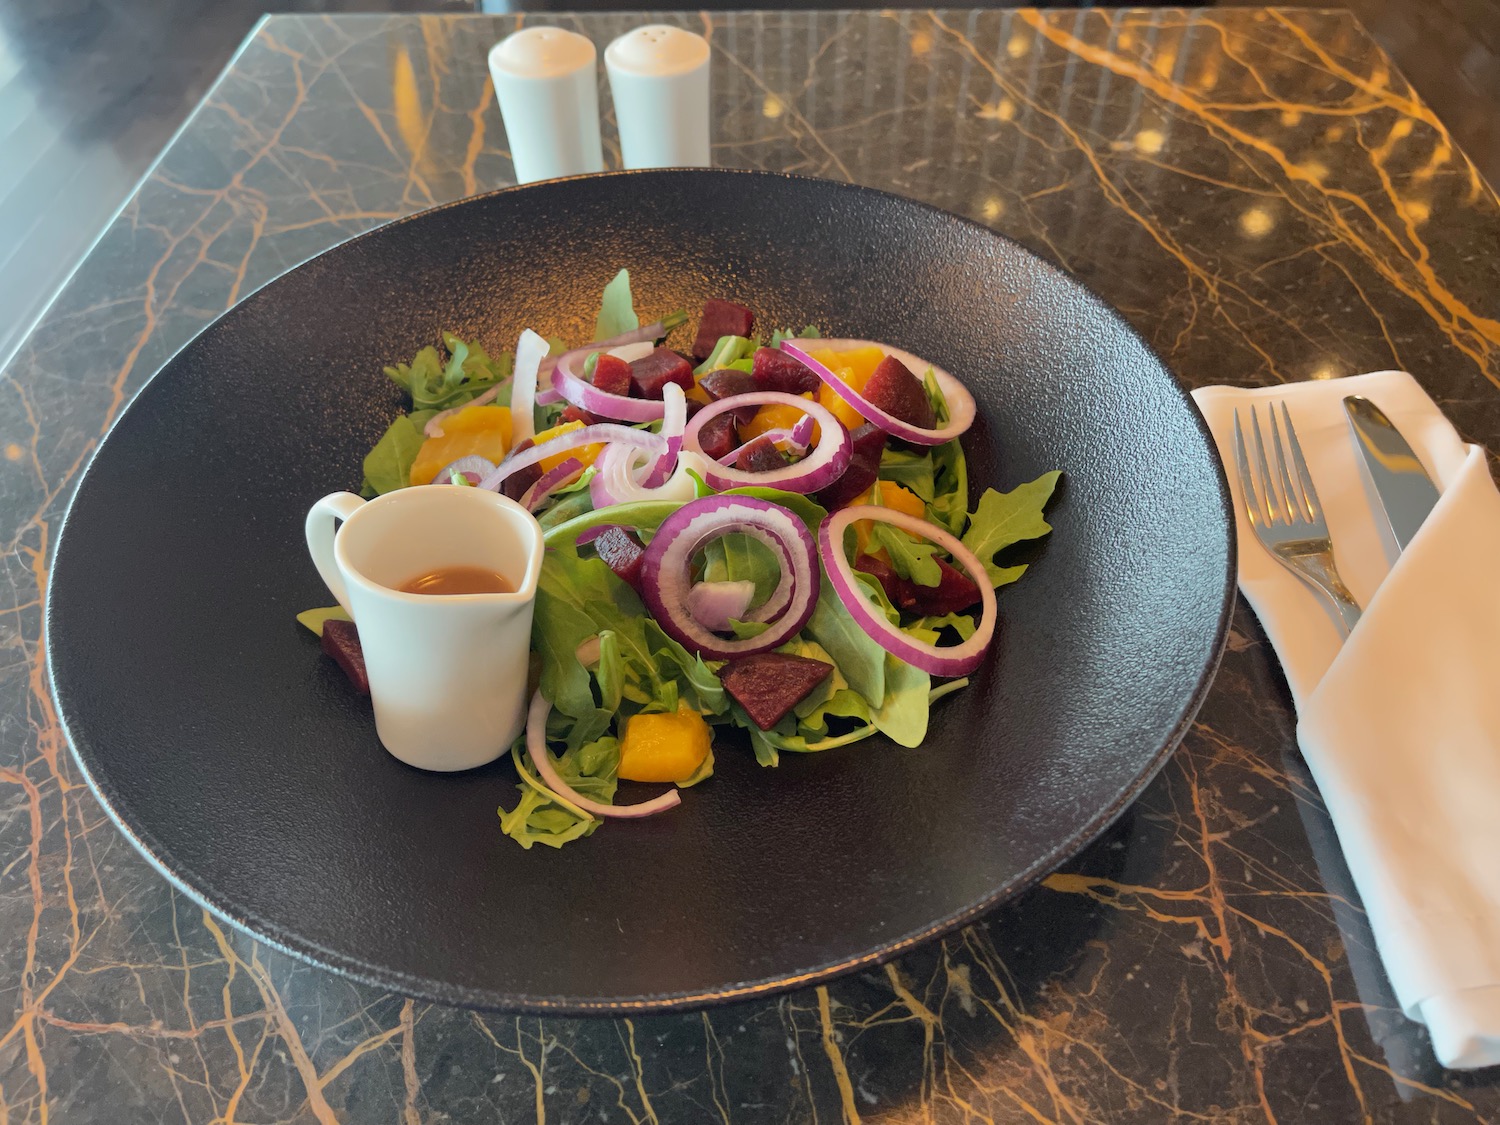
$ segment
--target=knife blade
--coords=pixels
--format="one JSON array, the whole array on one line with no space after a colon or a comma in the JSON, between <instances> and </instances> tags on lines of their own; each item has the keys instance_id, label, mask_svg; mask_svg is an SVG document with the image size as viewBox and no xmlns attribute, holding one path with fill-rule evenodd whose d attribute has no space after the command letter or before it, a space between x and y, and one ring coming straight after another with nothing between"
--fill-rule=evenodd
<instances>
[{"instance_id":1,"label":"knife blade","mask_svg":"<svg viewBox=\"0 0 1500 1125\"><path fill-rule=\"evenodd\" d=\"M1410 445L1378 406L1364 396L1347 396L1343 402L1355 439L1399 550L1404 551L1438 500L1439 493Z\"/></svg>"}]
</instances>

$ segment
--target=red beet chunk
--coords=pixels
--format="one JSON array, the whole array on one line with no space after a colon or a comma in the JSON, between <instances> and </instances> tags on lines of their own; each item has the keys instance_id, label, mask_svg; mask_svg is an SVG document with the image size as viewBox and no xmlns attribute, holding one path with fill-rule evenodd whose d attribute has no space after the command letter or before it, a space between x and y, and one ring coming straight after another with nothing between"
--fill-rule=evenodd
<instances>
[{"instance_id":1,"label":"red beet chunk","mask_svg":"<svg viewBox=\"0 0 1500 1125\"><path fill-rule=\"evenodd\" d=\"M686 391L694 385L693 365L686 359L670 349L658 347L648 355L629 364L635 397L660 400L664 397L664 386L670 382L676 383Z\"/></svg>"},{"instance_id":2,"label":"red beet chunk","mask_svg":"<svg viewBox=\"0 0 1500 1125\"><path fill-rule=\"evenodd\" d=\"M324 621L321 643L323 652L334 659L359 693L368 695L370 691L368 676L356 626L352 622L334 619Z\"/></svg>"},{"instance_id":3,"label":"red beet chunk","mask_svg":"<svg viewBox=\"0 0 1500 1125\"><path fill-rule=\"evenodd\" d=\"M758 386L752 375L730 368L723 368L708 373L699 380L699 386L714 399L718 400L758 390ZM748 406L730 412L737 422L744 424L751 421L760 407Z\"/></svg>"},{"instance_id":4,"label":"red beet chunk","mask_svg":"<svg viewBox=\"0 0 1500 1125\"><path fill-rule=\"evenodd\" d=\"M937 587L926 587L907 579L900 578L889 563L877 555L861 555L856 558L855 569L871 575L877 580L893 605L902 611L924 616L940 616L965 610L980 601L980 589L966 574L941 559L936 559L940 572L940 581Z\"/></svg>"},{"instance_id":5,"label":"red beet chunk","mask_svg":"<svg viewBox=\"0 0 1500 1125\"><path fill-rule=\"evenodd\" d=\"M770 729L807 696L833 672L833 666L823 661L781 653L768 652L736 658L725 664L718 674L726 690L762 730Z\"/></svg>"},{"instance_id":6,"label":"red beet chunk","mask_svg":"<svg viewBox=\"0 0 1500 1125\"><path fill-rule=\"evenodd\" d=\"M888 434L876 424L866 422L851 432L852 457L861 459L877 467L885 450Z\"/></svg>"},{"instance_id":7,"label":"red beet chunk","mask_svg":"<svg viewBox=\"0 0 1500 1125\"><path fill-rule=\"evenodd\" d=\"M502 495L518 501L525 492L543 476L543 471L537 463L512 473L500 484ZM535 442L529 438L517 444L508 455L512 457L534 447Z\"/></svg>"},{"instance_id":8,"label":"red beet chunk","mask_svg":"<svg viewBox=\"0 0 1500 1125\"><path fill-rule=\"evenodd\" d=\"M911 584L899 577L889 562L878 556L866 554L856 556L854 568L858 571L868 574L877 580L892 605L899 608L909 596L904 588Z\"/></svg>"},{"instance_id":9,"label":"red beet chunk","mask_svg":"<svg viewBox=\"0 0 1500 1125\"><path fill-rule=\"evenodd\" d=\"M595 365L592 380L594 387L603 392L628 397L632 389L632 365L621 358L604 353L599 355Z\"/></svg>"},{"instance_id":10,"label":"red beet chunk","mask_svg":"<svg viewBox=\"0 0 1500 1125\"><path fill-rule=\"evenodd\" d=\"M869 402L904 422L921 429L932 429L935 423L933 410L922 383L901 361L893 356L886 356L876 368L862 389L862 394Z\"/></svg>"},{"instance_id":11,"label":"red beet chunk","mask_svg":"<svg viewBox=\"0 0 1500 1125\"><path fill-rule=\"evenodd\" d=\"M741 447L735 461L735 466L741 470L755 473L772 471L785 468L789 462L768 435L762 435Z\"/></svg>"},{"instance_id":12,"label":"red beet chunk","mask_svg":"<svg viewBox=\"0 0 1500 1125\"><path fill-rule=\"evenodd\" d=\"M818 375L800 361L778 349L762 347L754 353L752 374L758 389L793 394L800 394L816 391L822 382Z\"/></svg>"},{"instance_id":13,"label":"red beet chunk","mask_svg":"<svg viewBox=\"0 0 1500 1125\"><path fill-rule=\"evenodd\" d=\"M817 501L830 511L847 505L872 486L878 475L880 460L885 448L887 437L886 432L871 423L866 423L850 433L853 449L848 467L839 478L816 494Z\"/></svg>"},{"instance_id":14,"label":"red beet chunk","mask_svg":"<svg viewBox=\"0 0 1500 1125\"><path fill-rule=\"evenodd\" d=\"M699 443L705 455L713 460L718 461L732 452L740 445L733 412L727 411L708 420L699 432Z\"/></svg>"},{"instance_id":15,"label":"red beet chunk","mask_svg":"<svg viewBox=\"0 0 1500 1125\"><path fill-rule=\"evenodd\" d=\"M599 420L595 416L573 405L565 408L560 417L560 422L567 423L578 421L590 426Z\"/></svg>"},{"instance_id":16,"label":"red beet chunk","mask_svg":"<svg viewBox=\"0 0 1500 1125\"><path fill-rule=\"evenodd\" d=\"M981 592L977 584L962 571L941 559L937 559L941 577L937 587L926 587L910 582L912 605L908 608L922 615L943 615L967 609L980 601Z\"/></svg>"},{"instance_id":17,"label":"red beet chunk","mask_svg":"<svg viewBox=\"0 0 1500 1125\"><path fill-rule=\"evenodd\" d=\"M633 587L637 587L640 580L645 549L638 537L632 532L620 526L610 526L593 539L592 543L598 555L616 575Z\"/></svg>"},{"instance_id":18,"label":"red beet chunk","mask_svg":"<svg viewBox=\"0 0 1500 1125\"><path fill-rule=\"evenodd\" d=\"M720 339L725 336L749 337L753 331L754 315L750 308L728 301L710 298L705 303L692 353L701 361L709 356Z\"/></svg>"}]
</instances>

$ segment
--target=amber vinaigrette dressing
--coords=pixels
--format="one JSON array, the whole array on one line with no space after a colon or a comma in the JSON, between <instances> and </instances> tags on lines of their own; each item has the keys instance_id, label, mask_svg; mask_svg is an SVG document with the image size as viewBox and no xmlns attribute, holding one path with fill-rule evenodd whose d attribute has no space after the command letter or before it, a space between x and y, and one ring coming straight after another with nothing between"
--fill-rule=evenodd
<instances>
[{"instance_id":1,"label":"amber vinaigrette dressing","mask_svg":"<svg viewBox=\"0 0 1500 1125\"><path fill-rule=\"evenodd\" d=\"M401 584L397 589L402 593L436 595L458 595L514 592L514 586L500 573L490 568L479 566L449 566L421 573Z\"/></svg>"}]
</instances>

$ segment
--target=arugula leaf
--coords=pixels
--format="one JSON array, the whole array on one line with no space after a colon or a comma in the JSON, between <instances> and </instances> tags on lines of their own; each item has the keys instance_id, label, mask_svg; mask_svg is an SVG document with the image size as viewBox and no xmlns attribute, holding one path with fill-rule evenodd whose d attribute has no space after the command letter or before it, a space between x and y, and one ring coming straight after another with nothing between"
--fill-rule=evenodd
<instances>
[{"instance_id":1,"label":"arugula leaf","mask_svg":"<svg viewBox=\"0 0 1500 1125\"><path fill-rule=\"evenodd\" d=\"M603 510L583 513L545 530L544 543L548 549L567 550L575 549L579 535L593 527L606 524L614 524L644 532L653 532L663 520L682 506L678 501L641 501L633 503L613 506Z\"/></svg>"},{"instance_id":2,"label":"arugula leaf","mask_svg":"<svg viewBox=\"0 0 1500 1125\"><path fill-rule=\"evenodd\" d=\"M500 826L503 833L517 841L527 851L537 842L558 849L572 841L592 834L601 822L593 817L583 819L553 803L543 794L523 783L518 787L523 794L515 809L507 810L503 805L498 808Z\"/></svg>"},{"instance_id":3,"label":"arugula leaf","mask_svg":"<svg viewBox=\"0 0 1500 1125\"><path fill-rule=\"evenodd\" d=\"M729 702L721 682L704 661L667 635L647 613L637 594L595 556L580 557L573 548L549 545L539 584L533 623L532 645L541 658L541 690L554 706L549 732L575 748L600 736L612 726L642 711L676 712L680 700L703 715L724 714ZM580 662L576 652L582 643L597 635L600 655L591 674ZM636 507L653 509L678 505L650 503Z\"/></svg>"},{"instance_id":4,"label":"arugula leaf","mask_svg":"<svg viewBox=\"0 0 1500 1125\"><path fill-rule=\"evenodd\" d=\"M792 710L797 718L799 734L826 735L829 717L852 718L865 722L870 720L870 708L862 696L851 688L831 655L815 642L794 638L776 651L819 661L833 665L833 672Z\"/></svg>"},{"instance_id":5,"label":"arugula leaf","mask_svg":"<svg viewBox=\"0 0 1500 1125\"><path fill-rule=\"evenodd\" d=\"M941 572L934 556L940 549L934 544L916 539L891 524L876 522L873 528L873 539L887 551L893 568L900 577L930 588L937 587L941 581Z\"/></svg>"},{"instance_id":6,"label":"arugula leaf","mask_svg":"<svg viewBox=\"0 0 1500 1125\"><path fill-rule=\"evenodd\" d=\"M931 455L934 469L934 497L928 504L928 513L932 521L946 528L954 535L962 536L968 520L968 488L966 459L958 438L933 448Z\"/></svg>"},{"instance_id":7,"label":"arugula leaf","mask_svg":"<svg viewBox=\"0 0 1500 1125\"><path fill-rule=\"evenodd\" d=\"M992 562L997 552L1015 543L1044 536L1052 530L1043 517L1043 511L1061 476L1060 472L1052 471L1007 493L988 488L982 496L978 506L969 518L969 528L961 541L982 561L991 580L997 587L1015 581L1025 572L1025 566L999 567Z\"/></svg>"},{"instance_id":8,"label":"arugula leaf","mask_svg":"<svg viewBox=\"0 0 1500 1125\"><path fill-rule=\"evenodd\" d=\"M603 340L640 328L640 321L634 309L628 269L621 269L617 275L607 284L602 294L601 305L596 321L593 340Z\"/></svg>"},{"instance_id":9,"label":"arugula leaf","mask_svg":"<svg viewBox=\"0 0 1500 1125\"><path fill-rule=\"evenodd\" d=\"M819 527L828 514L826 509L805 495L762 486L748 486L725 491L724 495L739 495L753 497L771 502L786 508L802 519L816 540Z\"/></svg>"},{"instance_id":10,"label":"arugula leaf","mask_svg":"<svg viewBox=\"0 0 1500 1125\"><path fill-rule=\"evenodd\" d=\"M666 635L652 619L646 618L644 625L646 642L654 661L658 674L671 671L680 696L690 708L701 713L722 714L728 708L728 697L719 678L697 654L689 654L681 644ZM675 701L668 711L676 711Z\"/></svg>"},{"instance_id":11,"label":"arugula leaf","mask_svg":"<svg viewBox=\"0 0 1500 1125\"><path fill-rule=\"evenodd\" d=\"M415 409L435 411L467 403L482 391L510 377L515 359L509 352L493 359L478 342L466 342L446 331L442 338L450 356L445 362L436 347L428 346L418 350L411 363L384 368L384 373L410 394Z\"/></svg>"},{"instance_id":12,"label":"arugula leaf","mask_svg":"<svg viewBox=\"0 0 1500 1125\"><path fill-rule=\"evenodd\" d=\"M522 781L518 787L523 794L515 809L507 810L502 806L498 811L502 831L527 849L538 842L557 849L570 841L591 834L601 822L579 810L545 788L527 766L518 742L512 749L512 757ZM619 754L618 741L612 737L603 737L563 754L555 760L554 767L563 781L581 796L604 803L612 802L615 793Z\"/></svg>"},{"instance_id":13,"label":"arugula leaf","mask_svg":"<svg viewBox=\"0 0 1500 1125\"><path fill-rule=\"evenodd\" d=\"M825 574L822 578L819 599L805 630L831 657L851 686L874 707L880 707L885 697L885 651L852 617ZM872 585L879 591L878 583L857 575L858 580L868 588Z\"/></svg>"},{"instance_id":14,"label":"arugula leaf","mask_svg":"<svg viewBox=\"0 0 1500 1125\"><path fill-rule=\"evenodd\" d=\"M707 359L695 369L695 374L705 374L717 369L728 366L748 356L752 356L755 349L755 342L748 338L736 336L724 336L719 339Z\"/></svg>"},{"instance_id":15,"label":"arugula leaf","mask_svg":"<svg viewBox=\"0 0 1500 1125\"><path fill-rule=\"evenodd\" d=\"M926 395L935 417L934 429L939 429L948 424L951 414L944 395L935 377L934 370L930 366L925 373L923 382Z\"/></svg>"},{"instance_id":16,"label":"arugula leaf","mask_svg":"<svg viewBox=\"0 0 1500 1125\"><path fill-rule=\"evenodd\" d=\"M587 489L580 491L570 489L558 491L564 492L563 498L551 504L538 517L538 521L544 530L560 525L593 510L591 493Z\"/></svg>"},{"instance_id":17,"label":"arugula leaf","mask_svg":"<svg viewBox=\"0 0 1500 1125\"><path fill-rule=\"evenodd\" d=\"M712 746L711 745L704 760L688 778L675 783L679 788L688 788L696 785L712 776L714 772L715 762Z\"/></svg>"},{"instance_id":18,"label":"arugula leaf","mask_svg":"<svg viewBox=\"0 0 1500 1125\"><path fill-rule=\"evenodd\" d=\"M601 709L614 712L619 710L623 696L624 678L624 664L617 635L614 630L605 629L598 634L600 642L600 658L592 673L599 688Z\"/></svg>"},{"instance_id":19,"label":"arugula leaf","mask_svg":"<svg viewBox=\"0 0 1500 1125\"><path fill-rule=\"evenodd\" d=\"M864 697L872 707L879 707L884 697L884 649L855 622L820 566L820 590L817 604L804 632L831 656L854 690ZM806 496L766 487L746 487L732 490L725 494L752 496L785 506L803 520L815 538L822 522L827 516L826 510ZM873 579L859 578L868 590L871 586L880 600L889 610L889 604Z\"/></svg>"},{"instance_id":20,"label":"arugula leaf","mask_svg":"<svg viewBox=\"0 0 1500 1125\"><path fill-rule=\"evenodd\" d=\"M730 618L729 625L734 639L739 640L751 639L765 632L770 626L770 622L753 622Z\"/></svg>"},{"instance_id":21,"label":"arugula leaf","mask_svg":"<svg viewBox=\"0 0 1500 1125\"><path fill-rule=\"evenodd\" d=\"M883 703L872 717L875 727L902 746L911 747L919 746L925 737L928 724L931 681L929 674L914 667L890 654L886 654L885 681L886 691Z\"/></svg>"},{"instance_id":22,"label":"arugula leaf","mask_svg":"<svg viewBox=\"0 0 1500 1125\"><path fill-rule=\"evenodd\" d=\"M412 466L425 439L422 432L409 415L400 415L393 421L365 459L363 465L365 481L378 494L384 494L410 485L410 477Z\"/></svg>"},{"instance_id":23,"label":"arugula leaf","mask_svg":"<svg viewBox=\"0 0 1500 1125\"><path fill-rule=\"evenodd\" d=\"M742 533L732 532L722 536L706 545L703 551L704 562L703 581L751 581L756 586L751 605L761 604L773 592L781 577L781 571L775 555L762 542Z\"/></svg>"},{"instance_id":24,"label":"arugula leaf","mask_svg":"<svg viewBox=\"0 0 1500 1125\"><path fill-rule=\"evenodd\" d=\"M880 480L888 480L903 486L927 503L931 503L935 497L934 465L932 455L926 451L919 453L888 448L882 455L878 473Z\"/></svg>"},{"instance_id":25,"label":"arugula leaf","mask_svg":"<svg viewBox=\"0 0 1500 1125\"><path fill-rule=\"evenodd\" d=\"M813 325L807 325L800 333L790 329L778 329L773 332L769 346L778 349L783 341L789 339L817 339L822 337L818 328Z\"/></svg>"},{"instance_id":26,"label":"arugula leaf","mask_svg":"<svg viewBox=\"0 0 1500 1125\"><path fill-rule=\"evenodd\" d=\"M578 646L602 630L594 615L606 606L614 607L617 592L612 582L623 586L603 561L595 558L582 559L571 552L549 552L539 578L533 618L533 647L542 657L540 689L556 710L575 719L590 717L597 708L591 685L591 677L576 657Z\"/></svg>"},{"instance_id":27,"label":"arugula leaf","mask_svg":"<svg viewBox=\"0 0 1500 1125\"><path fill-rule=\"evenodd\" d=\"M956 613L950 613L946 615L925 617L908 627L909 631L919 629L937 635L944 627L954 628L961 640L965 641L972 637L977 627L972 615Z\"/></svg>"},{"instance_id":28,"label":"arugula leaf","mask_svg":"<svg viewBox=\"0 0 1500 1125\"><path fill-rule=\"evenodd\" d=\"M296 615L297 621L318 636L322 636L324 622L330 620L351 621L349 614L340 606L335 605L331 607L311 609L302 612Z\"/></svg>"}]
</instances>

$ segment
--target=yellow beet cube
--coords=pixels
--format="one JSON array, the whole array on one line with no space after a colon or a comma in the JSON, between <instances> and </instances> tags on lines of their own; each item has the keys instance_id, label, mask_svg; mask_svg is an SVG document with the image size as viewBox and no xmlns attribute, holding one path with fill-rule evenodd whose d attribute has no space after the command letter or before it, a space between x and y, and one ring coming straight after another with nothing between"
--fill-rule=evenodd
<instances>
[{"instance_id":1,"label":"yellow beet cube","mask_svg":"<svg viewBox=\"0 0 1500 1125\"><path fill-rule=\"evenodd\" d=\"M429 485L442 468L465 456L478 455L498 464L504 457L511 443L512 419L508 407L482 405L466 407L440 423L444 435L425 439L413 464L409 478L412 485Z\"/></svg>"},{"instance_id":2,"label":"yellow beet cube","mask_svg":"<svg viewBox=\"0 0 1500 1125\"><path fill-rule=\"evenodd\" d=\"M676 714L638 714L627 721L621 744L618 777L623 780L646 782L685 782L702 764L709 753L711 738L710 728L701 715L680 704Z\"/></svg>"},{"instance_id":3,"label":"yellow beet cube","mask_svg":"<svg viewBox=\"0 0 1500 1125\"><path fill-rule=\"evenodd\" d=\"M790 405L774 404L760 407L753 418L747 423L740 425L738 429L742 441L747 443L757 437L777 429L791 429L805 416L803 411ZM815 442L818 429L814 427ZM800 397L811 398L811 394Z\"/></svg>"},{"instance_id":4,"label":"yellow beet cube","mask_svg":"<svg viewBox=\"0 0 1500 1125\"><path fill-rule=\"evenodd\" d=\"M874 485L852 501L850 506L871 504L874 488L880 488L880 505L925 520L927 516L926 506L920 497L903 486L890 481L878 481ZM867 553L874 526L874 520L856 520L854 526L859 554ZM881 548L874 553L884 559L887 553Z\"/></svg>"},{"instance_id":5,"label":"yellow beet cube","mask_svg":"<svg viewBox=\"0 0 1500 1125\"><path fill-rule=\"evenodd\" d=\"M809 349L808 354L828 368L855 391L862 391L865 384L884 357L884 352L878 347L871 346L839 352L827 349ZM855 430L867 420L826 384L818 389L818 402L830 409L849 430Z\"/></svg>"},{"instance_id":6,"label":"yellow beet cube","mask_svg":"<svg viewBox=\"0 0 1500 1125\"><path fill-rule=\"evenodd\" d=\"M604 443L598 443L578 447L542 458L539 463L541 469L545 472L557 467L570 457L577 458L585 467L592 465L604 448ZM552 439L581 429L585 426L581 420L561 424L535 434L534 444L540 446Z\"/></svg>"}]
</instances>

